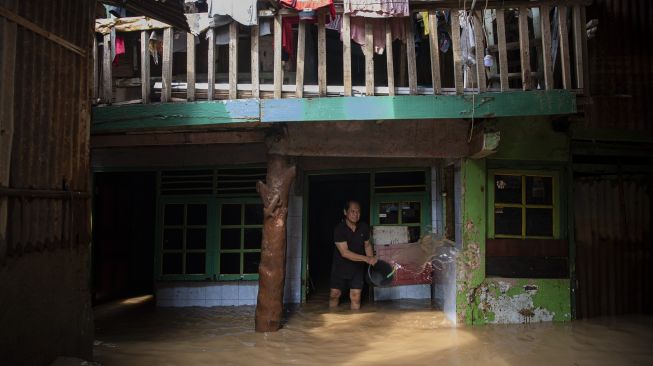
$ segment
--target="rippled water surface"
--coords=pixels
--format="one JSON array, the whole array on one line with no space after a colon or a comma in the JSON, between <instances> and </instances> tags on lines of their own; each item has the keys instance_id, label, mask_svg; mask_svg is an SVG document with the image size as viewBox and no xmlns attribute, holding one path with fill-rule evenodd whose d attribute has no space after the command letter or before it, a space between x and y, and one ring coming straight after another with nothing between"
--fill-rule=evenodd
<instances>
[{"instance_id":1,"label":"rippled water surface","mask_svg":"<svg viewBox=\"0 0 653 366\"><path fill-rule=\"evenodd\" d=\"M441 312L431 310L427 303L417 301L365 304L360 311L351 311L345 303L337 311L329 311L325 302L312 303L287 312L284 328L274 333L257 333L253 331L254 307L178 308L154 308L151 298L145 297L96 307L95 361L107 365L371 365L653 365L653 316L608 318L567 323L546 323L515 325L495 325L453 328Z\"/></svg>"}]
</instances>

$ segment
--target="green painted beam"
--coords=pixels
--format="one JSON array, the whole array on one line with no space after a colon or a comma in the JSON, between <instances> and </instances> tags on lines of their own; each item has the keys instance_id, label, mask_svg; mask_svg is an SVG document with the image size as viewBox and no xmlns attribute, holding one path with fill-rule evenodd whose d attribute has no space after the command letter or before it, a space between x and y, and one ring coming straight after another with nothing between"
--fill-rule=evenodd
<instances>
[{"instance_id":1,"label":"green painted beam","mask_svg":"<svg viewBox=\"0 0 653 366\"><path fill-rule=\"evenodd\" d=\"M261 100L261 122L326 121L417 119L444 119L502 117L547 115L560 115L576 113L576 95L566 90L555 90L551 91L523 91L499 93L488 93L461 95L397 96L281 99Z\"/></svg>"},{"instance_id":2,"label":"green painted beam","mask_svg":"<svg viewBox=\"0 0 653 366\"><path fill-rule=\"evenodd\" d=\"M151 104L137 104L117 106L93 107L92 118L92 133L134 129L146 129L223 124L228 123L260 122L259 99L243 99L224 101Z\"/></svg>"},{"instance_id":3,"label":"green painted beam","mask_svg":"<svg viewBox=\"0 0 653 366\"><path fill-rule=\"evenodd\" d=\"M555 115L576 114L576 95L566 90L554 90L552 91L523 91L459 95L348 97L287 99L252 99L206 102L151 104L97 107L93 109L92 133L136 129L144 129L210 125L229 123L258 122L268 123L283 122L378 120L447 119Z\"/></svg>"}]
</instances>

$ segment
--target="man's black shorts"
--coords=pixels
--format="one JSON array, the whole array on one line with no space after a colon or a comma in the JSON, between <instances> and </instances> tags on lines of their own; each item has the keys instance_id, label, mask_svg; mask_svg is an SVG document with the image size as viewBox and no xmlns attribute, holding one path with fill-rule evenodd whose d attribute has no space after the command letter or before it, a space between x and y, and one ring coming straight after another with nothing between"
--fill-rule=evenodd
<instances>
[{"instance_id":1,"label":"man's black shorts","mask_svg":"<svg viewBox=\"0 0 653 366\"><path fill-rule=\"evenodd\" d=\"M356 271L350 275L342 275L332 270L331 276L330 283L331 288L338 289L345 291L349 289L362 289L364 281L364 269Z\"/></svg>"}]
</instances>

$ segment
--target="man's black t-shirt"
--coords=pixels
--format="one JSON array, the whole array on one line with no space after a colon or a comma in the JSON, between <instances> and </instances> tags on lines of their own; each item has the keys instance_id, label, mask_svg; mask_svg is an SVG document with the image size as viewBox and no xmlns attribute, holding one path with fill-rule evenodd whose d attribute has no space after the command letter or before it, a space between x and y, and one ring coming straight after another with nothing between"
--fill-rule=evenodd
<instances>
[{"instance_id":1,"label":"man's black t-shirt","mask_svg":"<svg viewBox=\"0 0 653 366\"><path fill-rule=\"evenodd\" d=\"M364 243L369 240L369 225L359 222L356 227L356 231L352 231L347 225L345 221L338 224L334 229L334 242L346 242L349 250L357 254L366 255L365 250ZM365 262L355 262L342 257L339 250L335 248L333 256L332 273L342 278L348 278L358 271L364 270L365 266Z\"/></svg>"}]
</instances>

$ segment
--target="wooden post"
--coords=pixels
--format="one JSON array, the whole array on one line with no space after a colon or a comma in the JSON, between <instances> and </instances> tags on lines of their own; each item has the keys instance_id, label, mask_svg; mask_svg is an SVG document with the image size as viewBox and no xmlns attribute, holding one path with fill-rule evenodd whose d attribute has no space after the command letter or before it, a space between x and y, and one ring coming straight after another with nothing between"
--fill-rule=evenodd
<instances>
[{"instance_id":1,"label":"wooden post","mask_svg":"<svg viewBox=\"0 0 653 366\"><path fill-rule=\"evenodd\" d=\"M373 25L370 19L366 18L365 21L365 42L364 53L366 70L365 75L366 95L370 96L374 96L374 52Z\"/></svg>"},{"instance_id":2,"label":"wooden post","mask_svg":"<svg viewBox=\"0 0 653 366\"><path fill-rule=\"evenodd\" d=\"M560 60L563 88L568 89L572 89L571 74L570 68L569 41L568 35L567 16L568 10L566 6L559 6L558 9L559 45Z\"/></svg>"},{"instance_id":3,"label":"wooden post","mask_svg":"<svg viewBox=\"0 0 653 366\"><path fill-rule=\"evenodd\" d=\"M488 47L495 45L494 34L493 20L496 16L496 9L488 9L483 12L483 19L485 31L487 35L486 43ZM496 61L490 68L490 74L498 74L498 69Z\"/></svg>"},{"instance_id":4,"label":"wooden post","mask_svg":"<svg viewBox=\"0 0 653 366\"><path fill-rule=\"evenodd\" d=\"M434 94L441 94L441 86L440 65L438 24L436 12L435 10L429 10L428 17L430 53L432 84Z\"/></svg>"},{"instance_id":5,"label":"wooden post","mask_svg":"<svg viewBox=\"0 0 653 366\"><path fill-rule=\"evenodd\" d=\"M282 87L283 83L282 66L282 18L281 14L277 14L274 18L274 86L274 91L273 95L275 99L280 99L282 96Z\"/></svg>"},{"instance_id":6,"label":"wooden post","mask_svg":"<svg viewBox=\"0 0 653 366\"><path fill-rule=\"evenodd\" d=\"M386 51L387 80L388 90L388 95L393 96L395 95L394 66L393 51L393 43L392 30L390 20L386 19L385 22L385 29Z\"/></svg>"},{"instance_id":7,"label":"wooden post","mask_svg":"<svg viewBox=\"0 0 653 366\"><path fill-rule=\"evenodd\" d=\"M187 37L187 75L186 79L187 83L187 101L195 101L195 86L196 80L195 57L195 44L196 36L188 32Z\"/></svg>"},{"instance_id":8,"label":"wooden post","mask_svg":"<svg viewBox=\"0 0 653 366\"><path fill-rule=\"evenodd\" d=\"M318 38L318 93L321 98L327 95L327 81L326 58L326 44L325 21L325 16L324 12L318 12L318 28L317 32Z\"/></svg>"},{"instance_id":9,"label":"wooden post","mask_svg":"<svg viewBox=\"0 0 653 366\"><path fill-rule=\"evenodd\" d=\"M98 47L97 40L95 34L93 34L93 48L92 53L93 59L92 57L93 67L93 75L92 100L94 104L97 101L99 92L99 86L98 63Z\"/></svg>"},{"instance_id":10,"label":"wooden post","mask_svg":"<svg viewBox=\"0 0 653 366\"><path fill-rule=\"evenodd\" d=\"M477 10L472 17L474 26L475 42L475 48L476 46L475 55L477 80L478 88L479 92L485 92L487 88L486 85L486 73L484 63L484 53L485 49L483 39L484 41L483 22L483 10Z\"/></svg>"},{"instance_id":11,"label":"wooden post","mask_svg":"<svg viewBox=\"0 0 653 366\"><path fill-rule=\"evenodd\" d=\"M103 60L102 71L103 75L102 96L102 101L107 104L111 104L113 99L112 92L112 66L111 49L113 45L111 43L111 34L105 34L103 41Z\"/></svg>"},{"instance_id":12,"label":"wooden post","mask_svg":"<svg viewBox=\"0 0 653 366\"><path fill-rule=\"evenodd\" d=\"M406 20L405 25L406 29L407 47L408 80L409 86L410 95L417 95L417 78L416 63L415 44L413 24L412 13Z\"/></svg>"},{"instance_id":13,"label":"wooden post","mask_svg":"<svg viewBox=\"0 0 653 366\"><path fill-rule=\"evenodd\" d=\"M507 91L509 88L508 69L508 65L506 43L506 39L505 18L504 9L496 9L497 33L498 43L500 83L501 91Z\"/></svg>"},{"instance_id":14,"label":"wooden post","mask_svg":"<svg viewBox=\"0 0 653 366\"><path fill-rule=\"evenodd\" d=\"M259 77L259 25L255 25L251 27L251 95L252 98L259 98L260 94Z\"/></svg>"},{"instance_id":15,"label":"wooden post","mask_svg":"<svg viewBox=\"0 0 653 366\"><path fill-rule=\"evenodd\" d=\"M207 85L207 100L213 100L215 91L215 64L216 60L215 43L215 31L212 27L207 30L208 45L207 76L208 87Z\"/></svg>"},{"instance_id":16,"label":"wooden post","mask_svg":"<svg viewBox=\"0 0 653 366\"><path fill-rule=\"evenodd\" d=\"M140 46L141 68L141 93L142 103L146 104L150 102L150 56L148 47L149 43L149 36L148 31L142 31L141 34Z\"/></svg>"},{"instance_id":17,"label":"wooden post","mask_svg":"<svg viewBox=\"0 0 653 366\"><path fill-rule=\"evenodd\" d=\"M14 96L16 49L16 38L17 28L16 24L0 17L0 79L3 81L0 85L0 187L9 187L10 177L10 171L14 130ZM8 198L0 195L0 264L4 263L8 247L7 229L8 221Z\"/></svg>"},{"instance_id":18,"label":"wooden post","mask_svg":"<svg viewBox=\"0 0 653 366\"><path fill-rule=\"evenodd\" d=\"M344 96L352 96L351 63L351 44L350 21L350 17L348 14L344 14L342 18L342 30L343 54L343 76Z\"/></svg>"},{"instance_id":19,"label":"wooden post","mask_svg":"<svg viewBox=\"0 0 653 366\"><path fill-rule=\"evenodd\" d=\"M549 15L550 15L550 7L546 5L542 5L540 15L542 46L542 59L545 87L546 90L550 90L554 88L553 71L553 63L551 51L551 27Z\"/></svg>"},{"instance_id":20,"label":"wooden post","mask_svg":"<svg viewBox=\"0 0 653 366\"><path fill-rule=\"evenodd\" d=\"M261 259L259 267L259 288L255 318L255 331L260 332L267 332L276 331L280 328L282 315L285 272L286 234L286 222L288 211L288 205L289 191L296 174L296 166L288 164L286 157L279 155L269 155L266 179L266 183L259 181L257 185L257 190L261 197L264 206L263 210L264 214L263 233L261 251Z\"/></svg>"},{"instance_id":21,"label":"wooden post","mask_svg":"<svg viewBox=\"0 0 653 366\"><path fill-rule=\"evenodd\" d=\"M531 80L530 51L528 24L528 8L523 6L519 8L519 17L518 22L519 26L520 55L521 64L522 82L523 91L532 89Z\"/></svg>"},{"instance_id":22,"label":"wooden post","mask_svg":"<svg viewBox=\"0 0 653 366\"><path fill-rule=\"evenodd\" d=\"M459 15L457 10L453 9L451 12L451 16L452 32L451 36L452 40L452 46L454 66L454 78L456 94L461 94L464 92L463 83L463 77L461 47L460 36Z\"/></svg>"},{"instance_id":23,"label":"wooden post","mask_svg":"<svg viewBox=\"0 0 653 366\"><path fill-rule=\"evenodd\" d=\"M165 103L171 101L172 83L172 60L173 52L172 43L173 33L173 29L169 27L164 29L163 37L162 74L162 79L161 102Z\"/></svg>"},{"instance_id":24,"label":"wooden post","mask_svg":"<svg viewBox=\"0 0 653 366\"><path fill-rule=\"evenodd\" d=\"M234 21L229 24L229 99L237 99L237 87L238 65L238 34L239 26L237 22Z\"/></svg>"},{"instance_id":25,"label":"wooden post","mask_svg":"<svg viewBox=\"0 0 653 366\"><path fill-rule=\"evenodd\" d=\"M581 90L585 88L584 61L584 39L586 36L586 26L584 20L584 7L579 5L574 5L572 9L573 35L575 52L575 61L576 83L577 89Z\"/></svg>"},{"instance_id":26,"label":"wooden post","mask_svg":"<svg viewBox=\"0 0 653 366\"><path fill-rule=\"evenodd\" d=\"M305 50L306 28L306 24L304 20L300 20L298 27L297 55L296 74L296 98L303 98L304 80L304 68Z\"/></svg>"}]
</instances>

